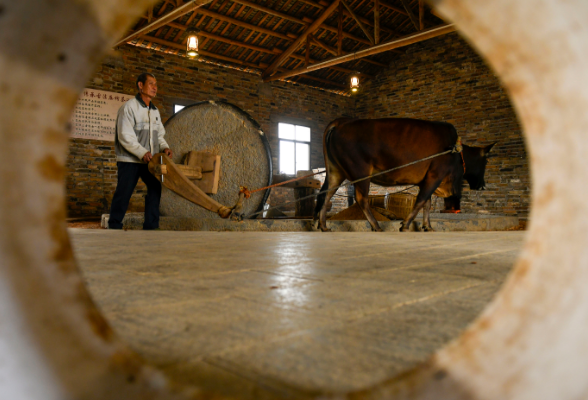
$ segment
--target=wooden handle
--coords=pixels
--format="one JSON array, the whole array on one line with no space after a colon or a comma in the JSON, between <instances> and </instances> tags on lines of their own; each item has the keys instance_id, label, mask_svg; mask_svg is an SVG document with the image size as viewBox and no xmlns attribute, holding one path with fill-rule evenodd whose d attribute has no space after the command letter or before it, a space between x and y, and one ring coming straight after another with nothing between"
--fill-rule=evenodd
<instances>
[{"instance_id":1,"label":"wooden handle","mask_svg":"<svg viewBox=\"0 0 588 400\"><path fill-rule=\"evenodd\" d=\"M162 176L161 172L165 166L166 174L166 179L161 183L166 187L182 197L206 209L217 213L223 218L227 218L230 214L231 209L217 202L208 196L200 189L190 181L170 158L162 152L154 155L148 166L149 171L156 176Z\"/></svg>"}]
</instances>

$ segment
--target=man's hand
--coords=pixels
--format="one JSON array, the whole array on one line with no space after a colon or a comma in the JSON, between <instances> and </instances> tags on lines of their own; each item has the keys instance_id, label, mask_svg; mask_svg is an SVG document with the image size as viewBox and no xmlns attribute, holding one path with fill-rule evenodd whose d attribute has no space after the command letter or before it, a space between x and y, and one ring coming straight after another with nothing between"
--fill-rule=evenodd
<instances>
[{"instance_id":1,"label":"man's hand","mask_svg":"<svg viewBox=\"0 0 588 400\"><path fill-rule=\"evenodd\" d=\"M167 156L171 158L173 157L173 153L171 149L167 148L162 151L167 155Z\"/></svg>"},{"instance_id":2,"label":"man's hand","mask_svg":"<svg viewBox=\"0 0 588 400\"><path fill-rule=\"evenodd\" d=\"M145 153L145 154L142 159L145 163L149 163L150 162L152 158L152 154L149 152Z\"/></svg>"}]
</instances>

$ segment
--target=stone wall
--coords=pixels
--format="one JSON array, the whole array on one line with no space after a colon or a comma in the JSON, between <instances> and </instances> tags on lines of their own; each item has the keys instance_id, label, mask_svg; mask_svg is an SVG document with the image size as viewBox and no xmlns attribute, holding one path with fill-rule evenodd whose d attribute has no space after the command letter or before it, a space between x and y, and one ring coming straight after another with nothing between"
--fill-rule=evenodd
<instances>
[{"instance_id":1,"label":"stone wall","mask_svg":"<svg viewBox=\"0 0 588 400\"><path fill-rule=\"evenodd\" d=\"M462 211L512 215L527 219L530 202L530 180L527 157L522 133L512 106L498 79L485 63L456 32L407 47L406 53L397 58L387 70L383 71L363 88L361 93L356 98L355 116L362 118L406 117L449 122L455 126L464 143L472 145L483 145L498 142L492 151L486 171L487 191L472 191L465 189L462 201ZM372 193L384 193L385 189L373 187ZM437 210L442 209L442 202L439 198L435 206Z\"/></svg>"},{"instance_id":2,"label":"stone wall","mask_svg":"<svg viewBox=\"0 0 588 400\"><path fill-rule=\"evenodd\" d=\"M269 140L273 158L274 172L278 170L278 146L277 129L279 121L311 127L311 168L323 167L322 144L322 133L327 123L353 110L353 102L351 98L304 86L282 82L264 83L258 75L139 48L126 46L117 54L104 59L87 85L87 88L105 90L132 95L136 93L135 84L137 76L144 71L152 72L158 80L159 92L154 102L160 111L164 122L172 115L174 104L187 105L204 100L227 101L238 106L251 115L261 126ZM68 161L67 190L68 210L70 217L96 215L108 212L116 183L116 164L112 142L77 139L71 139ZM140 182L130 203L130 211L142 211L146 188ZM269 204L276 204L293 198L291 189L277 189L272 192Z\"/></svg>"}]
</instances>

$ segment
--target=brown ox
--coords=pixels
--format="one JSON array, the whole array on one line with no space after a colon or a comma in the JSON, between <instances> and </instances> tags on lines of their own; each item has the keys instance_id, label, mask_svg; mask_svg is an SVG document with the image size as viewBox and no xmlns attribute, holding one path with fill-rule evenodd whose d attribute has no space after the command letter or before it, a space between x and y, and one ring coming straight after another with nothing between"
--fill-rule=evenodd
<instances>
[{"instance_id":1,"label":"brown ox","mask_svg":"<svg viewBox=\"0 0 588 400\"><path fill-rule=\"evenodd\" d=\"M322 191L339 186L345 179L352 181L425 158L454 148L458 139L455 127L448 123L401 118L371 119L353 119L341 118L330 123L326 128L323 139L323 150L327 174ZM447 154L356 183L355 188L355 196L373 230L378 231L382 230L373 216L368 203L368 198L370 182L386 187L400 185L417 185L420 189L413 210L401 224L401 231L407 231L421 208L423 208L423 231L432 231L429 218L432 194L443 197L447 209L459 210L463 179L467 180L472 190L483 190L485 185L484 176L488 153L494 144L483 147L475 147L463 145L463 156L458 152ZM324 231L328 231L326 224L326 205L336 191L332 190L318 197L315 212L315 220L320 213L318 226Z\"/></svg>"}]
</instances>

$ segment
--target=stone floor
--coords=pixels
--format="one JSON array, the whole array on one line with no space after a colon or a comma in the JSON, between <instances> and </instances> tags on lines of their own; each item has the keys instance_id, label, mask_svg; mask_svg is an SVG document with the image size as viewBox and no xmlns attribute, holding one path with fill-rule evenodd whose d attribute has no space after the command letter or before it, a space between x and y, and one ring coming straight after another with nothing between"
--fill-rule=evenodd
<instances>
[{"instance_id":1,"label":"stone floor","mask_svg":"<svg viewBox=\"0 0 588 400\"><path fill-rule=\"evenodd\" d=\"M119 335L146 359L170 374L177 381L198 385L205 390L242 398L303 398L321 393L337 393L362 389L391 377L424 360L434 351L453 338L478 315L498 289L512 266L522 244L524 232L380 233L310 233L123 231L70 229L77 257L85 280L95 300Z\"/></svg>"}]
</instances>

